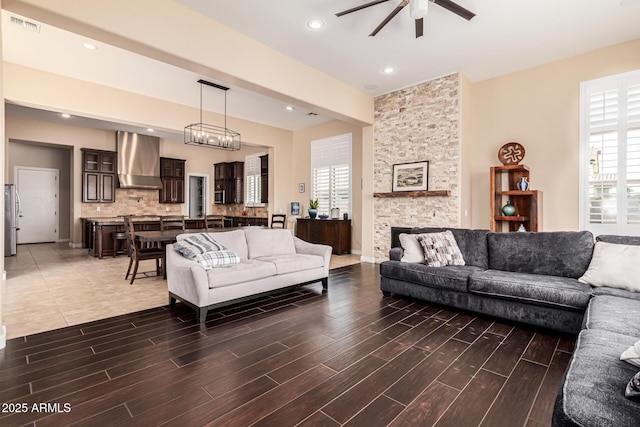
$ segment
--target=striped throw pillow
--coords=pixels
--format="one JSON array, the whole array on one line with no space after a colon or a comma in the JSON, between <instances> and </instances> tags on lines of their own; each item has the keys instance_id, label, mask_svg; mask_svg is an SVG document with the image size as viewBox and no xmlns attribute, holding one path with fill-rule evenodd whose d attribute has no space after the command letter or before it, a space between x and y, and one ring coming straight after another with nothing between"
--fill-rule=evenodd
<instances>
[{"instance_id":1,"label":"striped throw pillow","mask_svg":"<svg viewBox=\"0 0 640 427\"><path fill-rule=\"evenodd\" d=\"M207 233L198 233L190 236L173 244L174 249L178 251L185 257L189 259L194 259L199 255L209 252L220 251L226 250L227 248L217 242Z\"/></svg>"},{"instance_id":2,"label":"striped throw pillow","mask_svg":"<svg viewBox=\"0 0 640 427\"><path fill-rule=\"evenodd\" d=\"M219 251L213 251L204 253L196 256L194 260L204 267L205 270L209 270L213 268L226 267L230 267L235 265L239 263L240 259L238 255L234 252L230 250L221 250Z\"/></svg>"}]
</instances>

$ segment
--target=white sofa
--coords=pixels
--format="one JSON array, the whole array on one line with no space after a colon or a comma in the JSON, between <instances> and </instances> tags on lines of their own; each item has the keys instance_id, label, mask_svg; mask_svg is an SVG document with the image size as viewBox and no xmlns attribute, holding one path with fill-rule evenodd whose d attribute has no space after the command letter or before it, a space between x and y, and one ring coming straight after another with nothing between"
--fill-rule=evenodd
<instances>
[{"instance_id":1,"label":"white sofa","mask_svg":"<svg viewBox=\"0 0 640 427\"><path fill-rule=\"evenodd\" d=\"M321 281L324 289L327 289L331 247L326 245L312 244L295 237L286 229L243 228L230 231L214 232L210 234L217 242L236 253L240 259L240 263L230 267L206 269L197 262L186 258L171 245L166 247L166 270L170 304L174 305L177 299L195 308L198 322L204 322L208 310L230 304L278 289ZM177 237L178 241L187 238L190 234L182 234Z\"/></svg>"}]
</instances>

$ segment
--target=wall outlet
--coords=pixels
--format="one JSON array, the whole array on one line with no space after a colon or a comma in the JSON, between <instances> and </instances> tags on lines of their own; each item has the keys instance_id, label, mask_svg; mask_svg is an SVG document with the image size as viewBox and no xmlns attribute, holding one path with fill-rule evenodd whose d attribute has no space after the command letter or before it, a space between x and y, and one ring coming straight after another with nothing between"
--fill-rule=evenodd
<instances>
[{"instance_id":1,"label":"wall outlet","mask_svg":"<svg viewBox=\"0 0 640 427\"><path fill-rule=\"evenodd\" d=\"M169 212L170 210L170 208L168 207L166 207L166 212Z\"/></svg>"},{"instance_id":2,"label":"wall outlet","mask_svg":"<svg viewBox=\"0 0 640 427\"><path fill-rule=\"evenodd\" d=\"M96 207L97 211L101 211L101 207L99 206Z\"/></svg>"}]
</instances>

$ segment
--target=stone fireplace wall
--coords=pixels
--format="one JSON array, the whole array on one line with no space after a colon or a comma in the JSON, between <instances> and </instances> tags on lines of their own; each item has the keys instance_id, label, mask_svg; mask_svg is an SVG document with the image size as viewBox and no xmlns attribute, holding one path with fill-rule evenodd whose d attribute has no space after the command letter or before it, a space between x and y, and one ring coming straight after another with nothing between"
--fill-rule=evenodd
<instances>
[{"instance_id":1,"label":"stone fireplace wall","mask_svg":"<svg viewBox=\"0 0 640 427\"><path fill-rule=\"evenodd\" d=\"M390 227L395 226L439 226L458 227L460 223L461 144L460 139L460 75L454 74L384 95L375 99L374 143L374 192L391 192L393 164L429 161L428 190L451 190L451 197L422 197L374 198L374 254L377 262L388 259L388 252L390 248Z\"/></svg>"}]
</instances>

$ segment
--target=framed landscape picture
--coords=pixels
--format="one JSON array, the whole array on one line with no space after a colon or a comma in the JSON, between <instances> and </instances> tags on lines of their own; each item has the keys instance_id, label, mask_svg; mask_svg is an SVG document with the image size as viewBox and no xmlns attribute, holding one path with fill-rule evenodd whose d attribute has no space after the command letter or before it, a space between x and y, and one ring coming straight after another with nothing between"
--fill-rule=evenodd
<instances>
[{"instance_id":1,"label":"framed landscape picture","mask_svg":"<svg viewBox=\"0 0 640 427\"><path fill-rule=\"evenodd\" d=\"M406 191L413 191L428 190L428 175L429 161L422 161L420 162L397 164L393 164L393 177L392 190L393 192Z\"/></svg>"}]
</instances>

